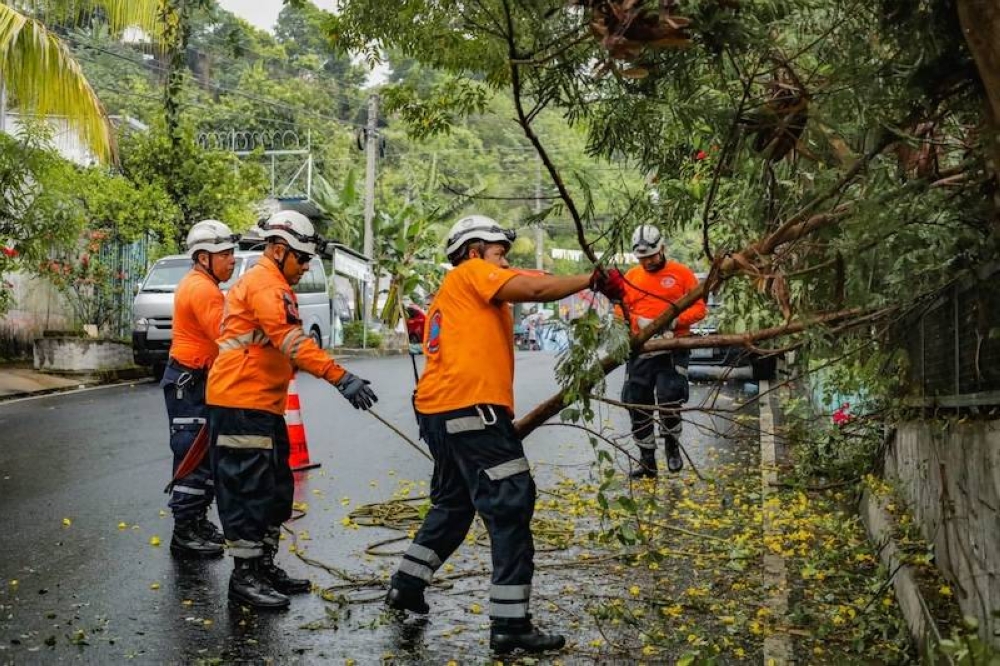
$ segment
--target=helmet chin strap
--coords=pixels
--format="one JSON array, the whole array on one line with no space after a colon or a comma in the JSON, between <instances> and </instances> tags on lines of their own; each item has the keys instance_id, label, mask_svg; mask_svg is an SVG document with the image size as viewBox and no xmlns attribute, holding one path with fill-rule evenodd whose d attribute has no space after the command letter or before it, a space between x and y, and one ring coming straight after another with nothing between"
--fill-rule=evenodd
<instances>
[{"instance_id":1,"label":"helmet chin strap","mask_svg":"<svg viewBox=\"0 0 1000 666\"><path fill-rule=\"evenodd\" d=\"M221 283L220 279L214 272L212 265L212 260L213 254L209 252L204 252L208 259L208 263L207 267L199 263L199 267L203 270L208 273L217 284Z\"/></svg>"}]
</instances>

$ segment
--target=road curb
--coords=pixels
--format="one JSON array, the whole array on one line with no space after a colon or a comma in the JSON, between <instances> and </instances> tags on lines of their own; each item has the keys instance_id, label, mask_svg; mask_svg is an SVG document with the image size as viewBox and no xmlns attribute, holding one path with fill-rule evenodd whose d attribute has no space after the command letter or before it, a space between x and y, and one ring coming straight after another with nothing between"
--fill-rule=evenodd
<instances>
[{"instance_id":1,"label":"road curb","mask_svg":"<svg viewBox=\"0 0 1000 666\"><path fill-rule=\"evenodd\" d=\"M770 500L775 494L778 481L778 444L775 432L775 417L769 380L759 380L759 395L763 396L759 406L759 421L762 489L761 494L764 537L780 535L773 525L773 513L776 509L771 506ZM765 552L763 559L763 585L768 594L765 603L778 626L787 626L788 604L788 580L786 560L778 554ZM793 643L790 636L783 632L774 632L765 637L763 648L763 660L765 664L781 665L794 663Z\"/></svg>"},{"instance_id":2,"label":"road curb","mask_svg":"<svg viewBox=\"0 0 1000 666\"><path fill-rule=\"evenodd\" d=\"M885 507L887 500L872 493L870 488L864 487L860 502L859 511L870 541L878 553L881 561L891 575L896 600L907 624L911 637L924 659L942 639L935 620L921 592L912 567L904 561L899 548L892 536L894 520ZM945 663L955 664L951 656L938 651L935 656Z\"/></svg>"}]
</instances>

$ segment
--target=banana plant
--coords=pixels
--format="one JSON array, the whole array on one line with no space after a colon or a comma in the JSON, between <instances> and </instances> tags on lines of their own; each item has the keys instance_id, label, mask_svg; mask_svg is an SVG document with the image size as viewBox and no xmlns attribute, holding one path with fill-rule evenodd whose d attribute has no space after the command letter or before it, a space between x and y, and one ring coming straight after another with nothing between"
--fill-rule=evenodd
<instances>
[{"instance_id":1,"label":"banana plant","mask_svg":"<svg viewBox=\"0 0 1000 666\"><path fill-rule=\"evenodd\" d=\"M477 184L450 200L442 201L439 191L439 179L436 155L431 159L425 184L414 196L397 208L390 204L382 209L379 215L375 249L377 267L375 293L379 293L379 277L385 273L391 277L385 302L379 314L373 311L391 330L398 324L402 315L402 301L420 285L429 285L440 270L439 266L442 256L441 242L454 215L485 189L485 185Z\"/></svg>"}]
</instances>

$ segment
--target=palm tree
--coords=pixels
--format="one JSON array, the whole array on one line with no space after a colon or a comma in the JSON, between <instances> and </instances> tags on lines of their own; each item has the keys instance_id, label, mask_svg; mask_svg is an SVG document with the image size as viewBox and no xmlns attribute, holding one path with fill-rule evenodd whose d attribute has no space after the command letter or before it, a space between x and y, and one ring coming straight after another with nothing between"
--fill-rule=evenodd
<instances>
[{"instance_id":1,"label":"palm tree","mask_svg":"<svg viewBox=\"0 0 1000 666\"><path fill-rule=\"evenodd\" d=\"M111 126L103 106L64 42L39 20L4 3L0 3L0 95L5 87L23 110L40 116L63 115L99 160L115 162L117 157L115 141ZM64 0L60 1L19 3L34 8L61 13L66 16L78 16L101 9L114 33L129 27L139 28L156 39L162 32L161 16L169 11L169 0Z\"/></svg>"}]
</instances>

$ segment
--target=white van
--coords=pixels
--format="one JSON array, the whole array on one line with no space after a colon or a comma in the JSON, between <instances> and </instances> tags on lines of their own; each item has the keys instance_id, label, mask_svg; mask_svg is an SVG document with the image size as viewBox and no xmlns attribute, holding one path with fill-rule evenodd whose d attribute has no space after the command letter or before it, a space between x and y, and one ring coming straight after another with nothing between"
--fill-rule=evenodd
<instances>
[{"instance_id":1,"label":"white van","mask_svg":"<svg viewBox=\"0 0 1000 666\"><path fill-rule=\"evenodd\" d=\"M173 297L178 284L194 264L188 255L171 255L158 260L152 267L140 286L133 303L133 356L136 364L152 367L158 377L167 363L172 335ZM326 272L320 257L313 257L308 271L292 289L296 292L303 328L323 349L335 342L331 300L328 294ZM260 259L263 253L259 251L237 251L233 277L219 286L224 291Z\"/></svg>"}]
</instances>

